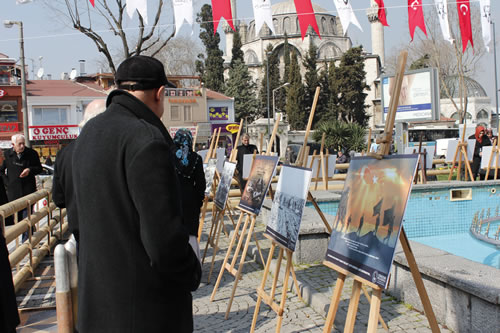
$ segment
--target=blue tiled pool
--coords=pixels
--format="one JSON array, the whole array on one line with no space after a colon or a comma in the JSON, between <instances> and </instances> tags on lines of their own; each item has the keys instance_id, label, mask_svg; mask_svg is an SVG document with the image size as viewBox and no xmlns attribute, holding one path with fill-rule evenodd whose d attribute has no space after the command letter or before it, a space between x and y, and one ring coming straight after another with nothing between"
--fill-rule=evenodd
<instances>
[{"instance_id":1,"label":"blue tiled pool","mask_svg":"<svg viewBox=\"0 0 500 333\"><path fill-rule=\"evenodd\" d=\"M403 224L408 237L412 240L478 262L500 269L500 250L494 246L478 241L468 232L475 213L484 209L486 214L488 207L493 217L500 202L500 186L472 186L472 200L450 201L450 188L413 189L407 207ZM335 216L337 212L338 200L318 203L324 213ZM493 230L497 230L498 226L490 227L490 238ZM487 226L482 226L484 232Z\"/></svg>"}]
</instances>

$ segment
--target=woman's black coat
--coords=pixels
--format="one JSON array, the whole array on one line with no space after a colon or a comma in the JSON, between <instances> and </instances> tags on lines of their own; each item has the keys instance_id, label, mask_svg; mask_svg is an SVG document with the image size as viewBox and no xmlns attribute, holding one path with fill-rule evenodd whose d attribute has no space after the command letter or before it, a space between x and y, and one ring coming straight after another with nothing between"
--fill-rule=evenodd
<instances>
[{"instance_id":1,"label":"woman's black coat","mask_svg":"<svg viewBox=\"0 0 500 333\"><path fill-rule=\"evenodd\" d=\"M8 257L8 251L2 231L2 227L0 225L0 332L7 332L5 333L15 332L15 328L19 323L19 319L15 294L13 284L11 266Z\"/></svg>"}]
</instances>

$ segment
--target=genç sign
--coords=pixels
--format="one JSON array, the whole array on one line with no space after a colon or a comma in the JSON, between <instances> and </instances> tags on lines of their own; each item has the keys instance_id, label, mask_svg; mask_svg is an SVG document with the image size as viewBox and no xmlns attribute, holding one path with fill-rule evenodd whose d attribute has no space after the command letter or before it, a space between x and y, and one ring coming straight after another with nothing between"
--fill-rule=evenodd
<instances>
[{"instance_id":1,"label":"gen\u00e7 sign","mask_svg":"<svg viewBox=\"0 0 500 333\"><path fill-rule=\"evenodd\" d=\"M29 126L30 132L30 140L53 140L72 139L76 139L79 133L77 125L62 125L58 126Z\"/></svg>"}]
</instances>

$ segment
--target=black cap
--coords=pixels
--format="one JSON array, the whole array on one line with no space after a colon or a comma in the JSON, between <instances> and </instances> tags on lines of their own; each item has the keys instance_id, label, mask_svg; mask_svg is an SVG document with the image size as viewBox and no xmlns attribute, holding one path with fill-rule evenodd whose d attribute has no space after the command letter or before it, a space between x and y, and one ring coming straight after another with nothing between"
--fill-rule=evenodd
<instances>
[{"instance_id":1,"label":"black cap","mask_svg":"<svg viewBox=\"0 0 500 333\"><path fill-rule=\"evenodd\" d=\"M165 85L174 89L176 86L167 80L165 73L163 64L158 60L152 57L139 55L128 58L121 63L116 72L115 81L119 89L134 90L145 90L157 88ZM129 82L137 82L133 84L122 84L122 82Z\"/></svg>"}]
</instances>

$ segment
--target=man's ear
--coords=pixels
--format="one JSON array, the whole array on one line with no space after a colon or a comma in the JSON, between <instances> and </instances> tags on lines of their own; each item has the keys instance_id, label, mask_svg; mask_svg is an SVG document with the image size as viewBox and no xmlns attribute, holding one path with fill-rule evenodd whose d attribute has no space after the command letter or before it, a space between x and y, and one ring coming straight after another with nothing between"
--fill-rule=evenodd
<instances>
[{"instance_id":1,"label":"man's ear","mask_svg":"<svg viewBox=\"0 0 500 333\"><path fill-rule=\"evenodd\" d=\"M163 95L164 97L165 92L165 88L166 87L162 86L156 91L155 98L158 101L162 100L161 99Z\"/></svg>"}]
</instances>

